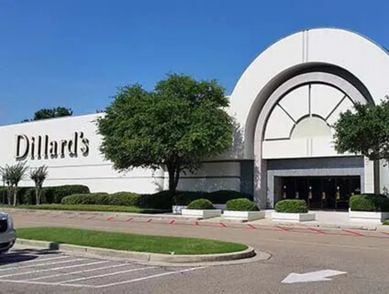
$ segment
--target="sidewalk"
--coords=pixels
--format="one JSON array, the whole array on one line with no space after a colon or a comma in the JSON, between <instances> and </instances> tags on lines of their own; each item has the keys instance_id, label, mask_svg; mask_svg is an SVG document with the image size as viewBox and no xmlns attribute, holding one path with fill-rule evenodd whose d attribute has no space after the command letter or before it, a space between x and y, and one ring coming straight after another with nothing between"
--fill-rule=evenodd
<instances>
[{"instance_id":1,"label":"sidewalk","mask_svg":"<svg viewBox=\"0 0 389 294\"><path fill-rule=\"evenodd\" d=\"M31 214L37 216L53 216L57 215L72 218L80 217L84 219L103 219L109 221L119 220L129 222L139 219L143 222L156 222L161 221L173 224L179 222L183 223L206 224L214 225L233 224L237 226L257 225L262 226L283 226L300 228L303 227L312 227L336 229L351 229L377 231L389 232L389 226L365 223L360 223L350 222L348 218L348 212L318 211L313 211L316 215L316 220L297 223L274 221L271 220L271 214L273 210L266 210L266 215L265 219L257 220L248 222L244 222L226 219L222 217L217 217L203 220L170 213L160 214L120 213L122 212L101 212L79 211L42 210L10 208L7 208L2 210L11 214Z\"/></svg>"}]
</instances>

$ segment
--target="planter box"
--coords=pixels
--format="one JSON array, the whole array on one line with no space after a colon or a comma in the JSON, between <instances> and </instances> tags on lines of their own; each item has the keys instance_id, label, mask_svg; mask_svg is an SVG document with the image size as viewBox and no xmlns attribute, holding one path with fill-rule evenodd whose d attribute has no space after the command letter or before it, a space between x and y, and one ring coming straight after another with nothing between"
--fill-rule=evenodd
<instances>
[{"instance_id":1,"label":"planter box","mask_svg":"<svg viewBox=\"0 0 389 294\"><path fill-rule=\"evenodd\" d=\"M315 220L315 214L313 213L286 213L272 212L272 220L275 221L294 222L313 221Z\"/></svg>"},{"instance_id":2,"label":"planter box","mask_svg":"<svg viewBox=\"0 0 389 294\"><path fill-rule=\"evenodd\" d=\"M187 207L187 205L173 205L172 208L172 212L175 214L180 214L182 213L182 209L186 209ZM215 208L220 210L224 210L225 206L225 204L214 204L214 206Z\"/></svg>"},{"instance_id":3,"label":"planter box","mask_svg":"<svg viewBox=\"0 0 389 294\"><path fill-rule=\"evenodd\" d=\"M186 209L188 207L185 205L173 205L172 208L172 212L175 214L180 214L182 213L182 209Z\"/></svg>"},{"instance_id":4,"label":"planter box","mask_svg":"<svg viewBox=\"0 0 389 294\"><path fill-rule=\"evenodd\" d=\"M219 209L207 209L203 210L197 209L182 209L182 215L188 217L192 217L201 219L205 219L214 217L218 217L221 216L221 210Z\"/></svg>"},{"instance_id":5,"label":"planter box","mask_svg":"<svg viewBox=\"0 0 389 294\"><path fill-rule=\"evenodd\" d=\"M349 220L352 222L366 223L381 224L385 219L389 219L389 212L381 212L361 211L353 211L349 208Z\"/></svg>"},{"instance_id":6,"label":"planter box","mask_svg":"<svg viewBox=\"0 0 389 294\"><path fill-rule=\"evenodd\" d=\"M219 209L223 211L225 210L225 206L227 205L223 204L213 204L216 209Z\"/></svg>"},{"instance_id":7,"label":"planter box","mask_svg":"<svg viewBox=\"0 0 389 294\"><path fill-rule=\"evenodd\" d=\"M261 219L265 218L265 211L237 211L225 210L223 213L223 217L227 219L237 220L246 221L250 221L254 220Z\"/></svg>"}]
</instances>

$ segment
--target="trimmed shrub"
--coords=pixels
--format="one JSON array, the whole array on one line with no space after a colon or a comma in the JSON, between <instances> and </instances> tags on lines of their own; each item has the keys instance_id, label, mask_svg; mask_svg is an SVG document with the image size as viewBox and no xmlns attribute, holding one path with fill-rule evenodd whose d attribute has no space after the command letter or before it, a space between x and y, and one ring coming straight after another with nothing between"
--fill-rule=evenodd
<instances>
[{"instance_id":1,"label":"trimmed shrub","mask_svg":"<svg viewBox=\"0 0 389 294\"><path fill-rule=\"evenodd\" d=\"M276 203L275 208L276 212L287 213L307 213L308 209L307 204L305 200L297 199L286 199L280 201Z\"/></svg>"},{"instance_id":2,"label":"trimmed shrub","mask_svg":"<svg viewBox=\"0 0 389 294\"><path fill-rule=\"evenodd\" d=\"M237 198L239 199L234 199L230 200L226 203L226 207L225 210L236 211L259 211L259 210L255 202L248 200L250 199L244 198Z\"/></svg>"},{"instance_id":3,"label":"trimmed shrub","mask_svg":"<svg viewBox=\"0 0 389 294\"><path fill-rule=\"evenodd\" d=\"M3 204L7 204L7 188L3 187L0 187L0 203Z\"/></svg>"},{"instance_id":4,"label":"trimmed shrub","mask_svg":"<svg viewBox=\"0 0 389 294\"><path fill-rule=\"evenodd\" d=\"M389 227L389 219L386 219L383 223L383 225L388 225Z\"/></svg>"},{"instance_id":5,"label":"trimmed shrub","mask_svg":"<svg viewBox=\"0 0 389 294\"><path fill-rule=\"evenodd\" d=\"M213 203L220 204L224 204L228 201L234 199L243 198L252 199L251 195L235 191L229 190L218 190L220 191L208 192L201 192L199 191L195 192L183 191L177 192L174 198L173 203L177 205L187 205L191 202L198 199L207 199Z\"/></svg>"},{"instance_id":6,"label":"trimmed shrub","mask_svg":"<svg viewBox=\"0 0 389 294\"><path fill-rule=\"evenodd\" d=\"M63 198L61 204L87 204L102 205L125 206L133 206L141 208L156 209L171 209L172 201L172 193L167 191L163 191L153 194L139 195L139 194L128 192L119 192L111 194L105 193L101 193L79 194L71 195Z\"/></svg>"},{"instance_id":7,"label":"trimmed shrub","mask_svg":"<svg viewBox=\"0 0 389 294\"><path fill-rule=\"evenodd\" d=\"M207 199L198 199L193 201L186 207L189 209L215 209L212 203L212 202Z\"/></svg>"},{"instance_id":8,"label":"trimmed shrub","mask_svg":"<svg viewBox=\"0 0 389 294\"><path fill-rule=\"evenodd\" d=\"M70 195L77 194L85 194L90 193L90 191L88 187L83 185L65 185L61 186L57 186L45 187L42 190L42 198L46 202L41 202L44 203L61 203L62 198L63 198Z\"/></svg>"},{"instance_id":9,"label":"trimmed shrub","mask_svg":"<svg viewBox=\"0 0 389 294\"><path fill-rule=\"evenodd\" d=\"M208 193L204 192L199 192L181 191L177 191L175 195L174 194L173 203L176 205L189 205L192 201L203 198L205 199L206 198Z\"/></svg>"},{"instance_id":10,"label":"trimmed shrub","mask_svg":"<svg viewBox=\"0 0 389 294\"><path fill-rule=\"evenodd\" d=\"M108 204L109 205L114 205L135 206L140 207L141 197L141 195L135 193L129 192L117 192L107 196Z\"/></svg>"},{"instance_id":11,"label":"trimmed shrub","mask_svg":"<svg viewBox=\"0 0 389 294\"><path fill-rule=\"evenodd\" d=\"M61 203L62 198L74 194L84 194L90 192L88 187L83 185L66 185L62 186L56 186L46 187L42 188L41 201L42 204L47 203ZM18 187L17 202L20 204L28 205L32 205L36 204L35 193L35 187ZM6 192L6 188L0 188L0 203L6 204L7 200Z\"/></svg>"},{"instance_id":12,"label":"trimmed shrub","mask_svg":"<svg viewBox=\"0 0 389 294\"><path fill-rule=\"evenodd\" d=\"M20 204L35 204L35 191L33 187L18 187L17 198L17 203ZM0 187L0 203L3 204L8 204L7 201L7 189L6 187L2 187L1 189Z\"/></svg>"},{"instance_id":13,"label":"trimmed shrub","mask_svg":"<svg viewBox=\"0 0 389 294\"><path fill-rule=\"evenodd\" d=\"M97 205L95 204L104 205L109 205L109 200L107 199L109 195L108 193L91 193L87 194L75 194L62 198L61 203L63 204L70 205L74 205L83 204L85 205L90 204Z\"/></svg>"},{"instance_id":14,"label":"trimmed shrub","mask_svg":"<svg viewBox=\"0 0 389 294\"><path fill-rule=\"evenodd\" d=\"M216 191L208 193L205 198L209 200L213 203L220 204L224 204L233 199L239 199L246 198L250 200L254 199L251 195L236 191L230 190L218 190L220 191Z\"/></svg>"},{"instance_id":15,"label":"trimmed shrub","mask_svg":"<svg viewBox=\"0 0 389 294\"><path fill-rule=\"evenodd\" d=\"M18 191L17 199L19 204L31 205L35 205L36 203L35 187L20 187ZM45 200L45 198L41 196L41 202Z\"/></svg>"},{"instance_id":16,"label":"trimmed shrub","mask_svg":"<svg viewBox=\"0 0 389 294\"><path fill-rule=\"evenodd\" d=\"M379 211L389 212L389 198L388 198L384 195L368 194L365 194L361 195L354 195L350 197L349 204L350 209L354 211L370 211L381 212Z\"/></svg>"},{"instance_id":17,"label":"trimmed shrub","mask_svg":"<svg viewBox=\"0 0 389 294\"><path fill-rule=\"evenodd\" d=\"M175 194L169 191L162 191L152 194L147 194L141 195L140 204L139 202L139 207L143 208L154 209L158 209L171 210L173 202L173 199Z\"/></svg>"}]
</instances>

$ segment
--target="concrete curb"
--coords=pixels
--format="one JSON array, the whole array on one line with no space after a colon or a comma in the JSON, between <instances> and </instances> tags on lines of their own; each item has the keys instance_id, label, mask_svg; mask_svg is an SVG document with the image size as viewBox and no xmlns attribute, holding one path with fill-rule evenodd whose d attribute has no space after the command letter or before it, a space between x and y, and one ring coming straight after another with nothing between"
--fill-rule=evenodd
<instances>
[{"instance_id":1,"label":"concrete curb","mask_svg":"<svg viewBox=\"0 0 389 294\"><path fill-rule=\"evenodd\" d=\"M110 258L123 260L124 259L140 262L169 264L173 265L220 262L233 261L250 258L256 256L255 248L249 247L243 251L230 253L216 254L192 255L173 255L141 252L117 250L67 244L61 244L53 242L33 240L23 239L17 239L16 245L21 246L29 246L49 250L54 250L79 255L85 255L104 258ZM262 254L262 259L267 259L271 256L266 256Z\"/></svg>"},{"instance_id":2,"label":"concrete curb","mask_svg":"<svg viewBox=\"0 0 389 294\"><path fill-rule=\"evenodd\" d=\"M127 217L148 218L161 219L174 219L189 220L193 220L197 218L190 217L174 214L166 214L158 213L154 214L148 213L114 212L106 211L87 211L65 210L61 210L39 209L15 208L7 207L0 207L0 210L9 213L16 212L20 212L32 214L45 214L45 213L53 215L68 215L93 216L116 217L120 216Z\"/></svg>"},{"instance_id":3,"label":"concrete curb","mask_svg":"<svg viewBox=\"0 0 389 294\"><path fill-rule=\"evenodd\" d=\"M348 229L361 230L376 231L378 227L375 225L371 226L367 225L349 225L321 223L320 224L316 223L308 223L310 222L304 223L289 223L278 222L273 225L278 225L287 226L299 228L312 227L322 228L333 229Z\"/></svg>"}]
</instances>

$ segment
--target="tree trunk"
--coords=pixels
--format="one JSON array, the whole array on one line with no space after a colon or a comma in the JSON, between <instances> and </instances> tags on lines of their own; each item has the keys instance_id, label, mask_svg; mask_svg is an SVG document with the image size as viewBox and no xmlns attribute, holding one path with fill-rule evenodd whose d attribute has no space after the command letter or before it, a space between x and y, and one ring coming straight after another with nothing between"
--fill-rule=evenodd
<instances>
[{"instance_id":1,"label":"tree trunk","mask_svg":"<svg viewBox=\"0 0 389 294\"><path fill-rule=\"evenodd\" d=\"M18 188L15 184L13 194L13 206L16 206L17 202L17 192Z\"/></svg>"},{"instance_id":2,"label":"tree trunk","mask_svg":"<svg viewBox=\"0 0 389 294\"><path fill-rule=\"evenodd\" d=\"M40 205L40 188L38 187L35 188L36 200L36 205Z\"/></svg>"},{"instance_id":3,"label":"tree trunk","mask_svg":"<svg viewBox=\"0 0 389 294\"><path fill-rule=\"evenodd\" d=\"M170 165L171 164L167 165L167 166L169 177L169 191L175 193L178 183L179 179L179 175L180 171L179 166L173 165L174 164Z\"/></svg>"},{"instance_id":4,"label":"tree trunk","mask_svg":"<svg viewBox=\"0 0 389 294\"><path fill-rule=\"evenodd\" d=\"M10 186L8 186L7 191L7 201L8 205L11 205L12 203L12 187Z\"/></svg>"}]
</instances>

